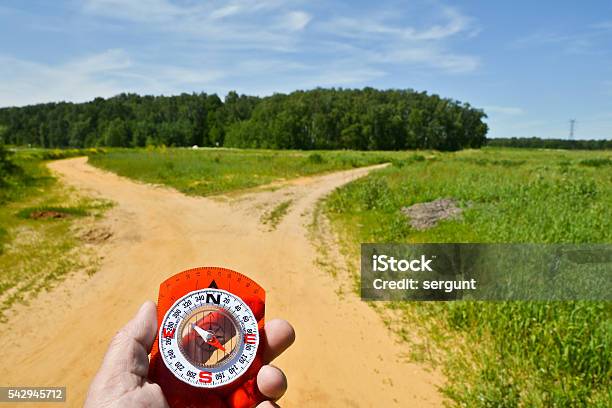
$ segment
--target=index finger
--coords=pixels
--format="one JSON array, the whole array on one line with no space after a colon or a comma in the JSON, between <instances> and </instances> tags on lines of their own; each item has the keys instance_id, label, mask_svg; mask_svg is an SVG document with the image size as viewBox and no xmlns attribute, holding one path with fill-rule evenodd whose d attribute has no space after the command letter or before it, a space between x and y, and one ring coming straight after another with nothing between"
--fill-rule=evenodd
<instances>
[{"instance_id":1,"label":"index finger","mask_svg":"<svg viewBox=\"0 0 612 408\"><path fill-rule=\"evenodd\" d=\"M263 363L268 364L285 351L288 347L292 345L295 339L295 330L287 321L280 319L273 319L265 324L263 339Z\"/></svg>"}]
</instances>

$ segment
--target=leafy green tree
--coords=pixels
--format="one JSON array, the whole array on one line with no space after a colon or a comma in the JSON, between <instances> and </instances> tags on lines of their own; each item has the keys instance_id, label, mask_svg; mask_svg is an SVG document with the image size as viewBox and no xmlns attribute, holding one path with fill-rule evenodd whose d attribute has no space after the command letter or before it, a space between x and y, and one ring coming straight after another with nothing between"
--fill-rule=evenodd
<instances>
[{"instance_id":1,"label":"leafy green tree","mask_svg":"<svg viewBox=\"0 0 612 408\"><path fill-rule=\"evenodd\" d=\"M129 129L126 124L122 119L116 118L111 121L108 125L104 133L104 140L106 146L117 147L124 147L130 145L128 144L130 133Z\"/></svg>"},{"instance_id":2,"label":"leafy green tree","mask_svg":"<svg viewBox=\"0 0 612 408\"><path fill-rule=\"evenodd\" d=\"M12 162L11 158L12 152L7 149L6 148L1 139L0 140L0 186L6 185L8 178L13 174L19 170L19 167Z\"/></svg>"},{"instance_id":3,"label":"leafy green tree","mask_svg":"<svg viewBox=\"0 0 612 408\"><path fill-rule=\"evenodd\" d=\"M91 119L87 117L83 117L74 121L75 122L70 123L69 132L69 138L68 145L71 147L83 147L87 139L88 141L88 135L92 130L91 123Z\"/></svg>"}]
</instances>

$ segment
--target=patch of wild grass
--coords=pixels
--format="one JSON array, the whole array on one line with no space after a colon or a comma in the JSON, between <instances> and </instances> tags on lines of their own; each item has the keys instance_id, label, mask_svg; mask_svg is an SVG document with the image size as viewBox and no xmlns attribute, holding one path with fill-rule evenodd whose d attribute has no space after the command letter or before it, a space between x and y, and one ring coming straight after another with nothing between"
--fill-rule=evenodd
<instances>
[{"instance_id":1,"label":"patch of wild grass","mask_svg":"<svg viewBox=\"0 0 612 408\"><path fill-rule=\"evenodd\" d=\"M92 257L86 254L87 250L83 249L73 228L76 217L97 216L111 205L107 202L95 201L77 196L75 192L64 187L50 174L42 158L53 157L65 157L60 153L38 149L18 151L14 157L14 161L22 170L14 175L0 195L0 322L5 321L7 312L15 303L26 302L42 290L51 288L75 270L86 270L90 272L96 267L91 262ZM70 215L65 218L33 219L29 216L35 211L54 211ZM73 152L67 152L68 157L77 154Z\"/></svg>"},{"instance_id":2,"label":"patch of wild grass","mask_svg":"<svg viewBox=\"0 0 612 408\"><path fill-rule=\"evenodd\" d=\"M168 185L190 195L212 195L264 185L275 181L376 164L407 156L407 153L389 152L321 151L283 151L261 150L218 149L158 148L156 149L122 149L110 151L106 154L90 156L90 163L123 176L151 183Z\"/></svg>"},{"instance_id":3,"label":"patch of wild grass","mask_svg":"<svg viewBox=\"0 0 612 408\"><path fill-rule=\"evenodd\" d=\"M600 170L612 157L609 152L570 152L487 148L480 151L467 151L437 155L437 160L418 160L387 168L350 184L333 193L326 202L327 213L354 247L360 242L465 242L612 243L612 173ZM458 406L481 407L550 407L610 406L611 372L612 306L605 302L457 302L453 303L390 303L386 308L396 311L395 324L389 323L400 336L405 337L409 321L420 321L419 325L435 331L437 327L446 327L449 335L425 333L445 355L446 371L450 380L444 391ZM444 221L428 231L414 231L400 212L402 207L439 198L455 198L465 210L462 219ZM453 333L464 339L458 342Z\"/></svg>"},{"instance_id":4,"label":"patch of wild grass","mask_svg":"<svg viewBox=\"0 0 612 408\"><path fill-rule=\"evenodd\" d=\"M287 200L280 203L276 206L270 211L264 213L261 219L262 223L269 226L271 230L275 229L282 219L287 213L291 204L292 204L293 200Z\"/></svg>"}]
</instances>

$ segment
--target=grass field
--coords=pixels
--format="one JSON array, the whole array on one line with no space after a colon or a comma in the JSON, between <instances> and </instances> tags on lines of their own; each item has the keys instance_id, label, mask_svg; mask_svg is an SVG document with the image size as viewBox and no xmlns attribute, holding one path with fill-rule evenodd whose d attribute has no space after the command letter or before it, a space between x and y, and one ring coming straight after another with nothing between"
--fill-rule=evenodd
<instances>
[{"instance_id":1,"label":"grass field","mask_svg":"<svg viewBox=\"0 0 612 408\"><path fill-rule=\"evenodd\" d=\"M18 151L12 161L21 169L10 177L0 191L0 272L0 321L5 321L7 312L14 303L26 301L40 291L50 288L70 273L78 269L93 272L95 268L78 238L75 221L102 213L110 204L106 202L96 201L83 197L64 187L52 176L44 164L46 160L84 154L83 151L29 150Z\"/></svg>"},{"instance_id":2,"label":"grass field","mask_svg":"<svg viewBox=\"0 0 612 408\"><path fill-rule=\"evenodd\" d=\"M358 257L358 242L519 242L564 243L612 242L612 154L608 152L575 152L532 150L483 149L444 154L416 155L337 190L326 202L325 209L346 240L348 252ZM608 303L580 302L490 302L457 302L453 303L390 303L381 310L394 330L408 341L415 341L413 358L442 362L450 380L444 392L461 407L549 407L610 406L612 389L611 376L612 305ZM445 221L428 230L415 232L400 211L402 207L439 198L454 198L465 211L461 220ZM422 342L415 340L413 330L420 330Z\"/></svg>"},{"instance_id":3,"label":"grass field","mask_svg":"<svg viewBox=\"0 0 612 408\"><path fill-rule=\"evenodd\" d=\"M167 185L191 195L211 195L260 186L296 177L390 161L392 165L335 191L322 206L344 239L350 259L358 259L359 242L522 242L563 243L612 242L612 153L489 148L451 153L423 152L314 152L218 149L120 149L89 156L92 164L141 181ZM496 303L460 302L452 303L398 303L374 304L397 334L412 344L413 358L441 364L450 379L444 391L459 407L541 407L608 406L612 398L611 370L612 308L609 303L577 302L500 302ZM0 211L0 233L4 227L4 254L0 255L0 269L11 272L1 276L0 293L3 308L29 293L48 286L78 265L78 257L60 257L78 246L71 226L78 217L102 211L105 204L76 200L71 192L61 188L42 165L44 159L61 157L62 152L19 153L17 162L25 169L23 178L3 195ZM442 198L454 198L465 212L460 220L444 221L429 230L415 231L400 211L402 207ZM272 229L293 204L286 200L263 215L262 222ZM33 211L56 210L58 206L71 216L60 220L33 220L28 217Z\"/></svg>"},{"instance_id":4,"label":"grass field","mask_svg":"<svg viewBox=\"0 0 612 408\"><path fill-rule=\"evenodd\" d=\"M251 188L277 181L314 174L382 163L393 157L401 157L400 153L386 153L322 151L315 152L224 149L208 149L163 148L159 149L128 149L116 150L104 155L97 155L90 158L90 162L94 165L114 172L120 175L151 183L169 185L187 194L204 196L228 192L234 190Z\"/></svg>"}]
</instances>

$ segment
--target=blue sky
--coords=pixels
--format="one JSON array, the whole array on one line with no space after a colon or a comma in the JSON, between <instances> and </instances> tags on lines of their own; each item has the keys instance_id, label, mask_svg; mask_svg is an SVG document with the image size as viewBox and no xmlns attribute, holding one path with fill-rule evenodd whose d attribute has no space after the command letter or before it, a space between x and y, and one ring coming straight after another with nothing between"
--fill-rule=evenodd
<instances>
[{"instance_id":1,"label":"blue sky","mask_svg":"<svg viewBox=\"0 0 612 408\"><path fill-rule=\"evenodd\" d=\"M491 137L568 137L570 119L576 119L576 138L612 138L612 1L465 1L461 2L411 1L230 0L226 1L181 0L3 0L0 9L0 106L16 106L49 101L86 101L98 96L108 97L121 92L168 95L183 92L216 92L222 96L232 89L242 93L262 95L316 87L345 87L410 88L468 102L487 111Z\"/></svg>"}]
</instances>

